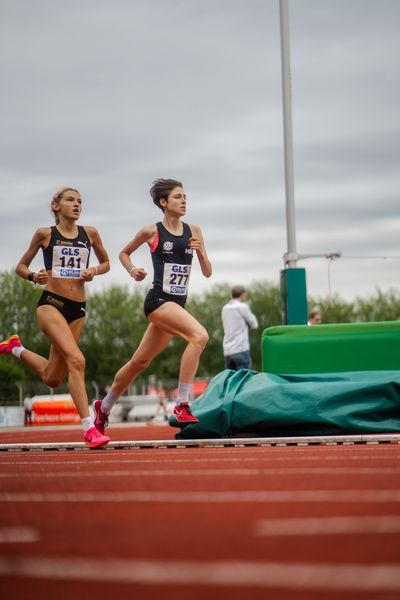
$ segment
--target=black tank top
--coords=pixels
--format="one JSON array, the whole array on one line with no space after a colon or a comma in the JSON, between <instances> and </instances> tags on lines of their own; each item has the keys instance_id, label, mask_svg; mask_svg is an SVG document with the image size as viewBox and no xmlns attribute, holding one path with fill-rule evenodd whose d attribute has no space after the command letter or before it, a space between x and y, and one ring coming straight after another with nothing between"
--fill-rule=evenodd
<instances>
[{"instance_id":1,"label":"black tank top","mask_svg":"<svg viewBox=\"0 0 400 600\"><path fill-rule=\"evenodd\" d=\"M189 246L189 241L192 236L191 230L188 224L182 222L183 227L183 231L182 235L178 236L171 234L164 226L161 222L156 223L157 231L155 240L151 247L151 253L154 271L153 288L172 296L187 297L188 291L188 286L193 256L193 251Z\"/></svg>"},{"instance_id":2,"label":"black tank top","mask_svg":"<svg viewBox=\"0 0 400 600\"><path fill-rule=\"evenodd\" d=\"M91 244L84 227L78 225L78 236L73 239L66 238L59 232L56 226L51 226L51 236L49 244L43 251L45 269L52 272L52 277L57 278L80 279L81 270L87 269L89 262Z\"/></svg>"}]
</instances>

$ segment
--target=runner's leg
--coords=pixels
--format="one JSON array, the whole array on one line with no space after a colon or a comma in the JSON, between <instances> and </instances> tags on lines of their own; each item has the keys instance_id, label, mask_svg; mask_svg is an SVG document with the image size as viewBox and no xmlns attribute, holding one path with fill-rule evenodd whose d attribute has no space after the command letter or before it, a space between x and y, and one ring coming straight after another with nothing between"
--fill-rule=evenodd
<instances>
[{"instance_id":1,"label":"runner's leg","mask_svg":"<svg viewBox=\"0 0 400 600\"><path fill-rule=\"evenodd\" d=\"M163 329L186 340L188 344L181 358L180 372L178 388L178 396L176 400L176 405L173 412L174 416L179 423L195 423L199 420L192 414L189 406L192 394L192 385L199 363L200 356L208 340L208 334L204 327L191 315L181 306L170 301L149 315L149 319Z\"/></svg>"},{"instance_id":2,"label":"runner's leg","mask_svg":"<svg viewBox=\"0 0 400 600\"><path fill-rule=\"evenodd\" d=\"M84 379L85 359L77 344L81 332L84 325L85 319L78 319L69 324L56 308L45 305L38 308L38 321L40 328L52 343L52 347L49 360L43 372L44 379L48 382L58 385L68 370L68 387L81 419L89 416L88 402Z\"/></svg>"},{"instance_id":3,"label":"runner's leg","mask_svg":"<svg viewBox=\"0 0 400 600\"><path fill-rule=\"evenodd\" d=\"M30 350L24 348L19 358L32 369L45 384L52 388L58 387L64 378L67 371L67 365L65 359L55 347L51 346L48 359ZM61 316L58 310L51 306L44 305L38 308L37 313L38 323L40 328L45 334L44 325L49 318L55 313ZM84 318L73 321L69 326L77 343L85 322Z\"/></svg>"},{"instance_id":4,"label":"runner's leg","mask_svg":"<svg viewBox=\"0 0 400 600\"><path fill-rule=\"evenodd\" d=\"M115 394L121 395L124 392L134 379L148 367L153 359L164 350L172 338L173 335L162 330L152 323L150 323L147 328L145 333L137 349L130 360L119 370L115 376L114 381L111 388Z\"/></svg>"},{"instance_id":5,"label":"runner's leg","mask_svg":"<svg viewBox=\"0 0 400 600\"><path fill-rule=\"evenodd\" d=\"M149 320L161 330L169 333L174 336L178 336L186 340L188 344L182 356L179 377L180 382L192 383L197 371L201 354L208 341L208 334L205 328L187 311L179 305L173 302L168 302L149 315Z\"/></svg>"},{"instance_id":6,"label":"runner's leg","mask_svg":"<svg viewBox=\"0 0 400 600\"><path fill-rule=\"evenodd\" d=\"M208 335L204 327L181 306L173 302L168 302L149 314L149 325L137 349L131 359L116 374L111 388L97 408L97 414L95 424L99 431L103 431L108 416L115 402L137 376L145 370L151 362L168 344L173 336L179 336L189 342L182 357L180 371L179 380L187 389L187 397L197 370L201 353L208 340ZM177 397L179 402L189 399Z\"/></svg>"}]
</instances>

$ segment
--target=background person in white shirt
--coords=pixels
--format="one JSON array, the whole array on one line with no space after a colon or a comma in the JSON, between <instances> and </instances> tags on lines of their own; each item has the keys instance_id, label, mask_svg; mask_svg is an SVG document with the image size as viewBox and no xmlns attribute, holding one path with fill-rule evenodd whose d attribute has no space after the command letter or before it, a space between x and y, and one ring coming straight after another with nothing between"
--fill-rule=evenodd
<instances>
[{"instance_id":1,"label":"background person in white shirt","mask_svg":"<svg viewBox=\"0 0 400 600\"><path fill-rule=\"evenodd\" d=\"M25 397L23 401L24 411L24 424L25 426L32 425L32 415L33 403L33 399L30 393L28 393L26 397Z\"/></svg>"},{"instance_id":2,"label":"background person in white shirt","mask_svg":"<svg viewBox=\"0 0 400 600\"><path fill-rule=\"evenodd\" d=\"M246 302L246 291L243 286L237 285L232 288L231 293L232 298L228 303L223 306L221 314L224 332L223 345L225 368L236 370L243 368L247 369L251 369L251 360L249 340L249 328L258 329L258 323L257 319Z\"/></svg>"}]
</instances>

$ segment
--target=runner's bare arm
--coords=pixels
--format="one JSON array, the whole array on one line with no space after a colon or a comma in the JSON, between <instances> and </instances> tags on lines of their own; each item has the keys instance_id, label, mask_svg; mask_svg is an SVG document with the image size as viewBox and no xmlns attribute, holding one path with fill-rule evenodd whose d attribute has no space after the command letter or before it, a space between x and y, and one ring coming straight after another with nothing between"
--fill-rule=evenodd
<instances>
[{"instance_id":1,"label":"runner's bare arm","mask_svg":"<svg viewBox=\"0 0 400 600\"><path fill-rule=\"evenodd\" d=\"M21 258L16 268L16 273L23 279L28 279L28 277L31 272L29 266L36 255L40 248L45 248L48 244L50 239L51 231L50 227L44 227L36 230L28 248ZM47 271L44 268L33 274L33 282L42 285L46 284L49 278Z\"/></svg>"},{"instance_id":2,"label":"runner's bare arm","mask_svg":"<svg viewBox=\"0 0 400 600\"><path fill-rule=\"evenodd\" d=\"M212 274L212 266L207 254L203 237L200 226L191 224L190 227L193 235L190 241L190 248L196 251L197 256L199 261L202 273L205 277L209 278Z\"/></svg>"},{"instance_id":3,"label":"runner's bare arm","mask_svg":"<svg viewBox=\"0 0 400 600\"><path fill-rule=\"evenodd\" d=\"M143 268L134 266L130 258L131 254L137 250L141 246L145 243L151 245L155 238L156 230L156 225L152 224L144 227L138 231L134 238L120 251L119 258L121 263L135 281L142 281L147 276L147 272Z\"/></svg>"},{"instance_id":4,"label":"runner's bare arm","mask_svg":"<svg viewBox=\"0 0 400 600\"><path fill-rule=\"evenodd\" d=\"M85 281L90 281L97 275L101 275L106 273L110 270L110 266L108 254L106 250L103 245L100 235L97 229L93 227L84 227L88 235L94 252L99 262L100 263L96 266L85 269L82 273L82 279Z\"/></svg>"}]
</instances>

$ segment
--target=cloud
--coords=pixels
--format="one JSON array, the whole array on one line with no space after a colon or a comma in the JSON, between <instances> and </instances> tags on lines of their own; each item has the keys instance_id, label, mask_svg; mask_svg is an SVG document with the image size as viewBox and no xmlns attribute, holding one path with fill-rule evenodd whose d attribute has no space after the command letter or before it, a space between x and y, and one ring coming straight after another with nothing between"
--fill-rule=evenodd
<instances>
[{"instance_id":1,"label":"cloud","mask_svg":"<svg viewBox=\"0 0 400 600\"><path fill-rule=\"evenodd\" d=\"M214 270L213 280L205 280L195 268L190 289L200 291L214 282L249 282L260 278L278 282L286 240L279 26L279 3L275 0L114 0L71 0L68 4L46 0L3 0L0 46L0 65L3 83L0 153L0 216L2 227L0 270L15 265L37 227L51 223L47 206L56 188L70 184L81 190L84 203L82 222L98 227L112 259L112 271L92 287L128 281L117 259L119 250L141 226L162 217L153 205L147 191L155 177L173 177L183 180L188 197L188 221L201 224ZM324 253L335 248L354 255L398 255L399 128L398 107L400 80L398 72L400 6L396 0L336 0L289 1L296 210L298 252ZM398 261L360 263L340 258L332 267L337 292L347 298L371 293L378 284L386 288L397 284ZM326 259L314 259L300 263L307 268L309 294L326 293ZM149 258L144 249L138 256L150 267Z\"/></svg>"}]
</instances>

